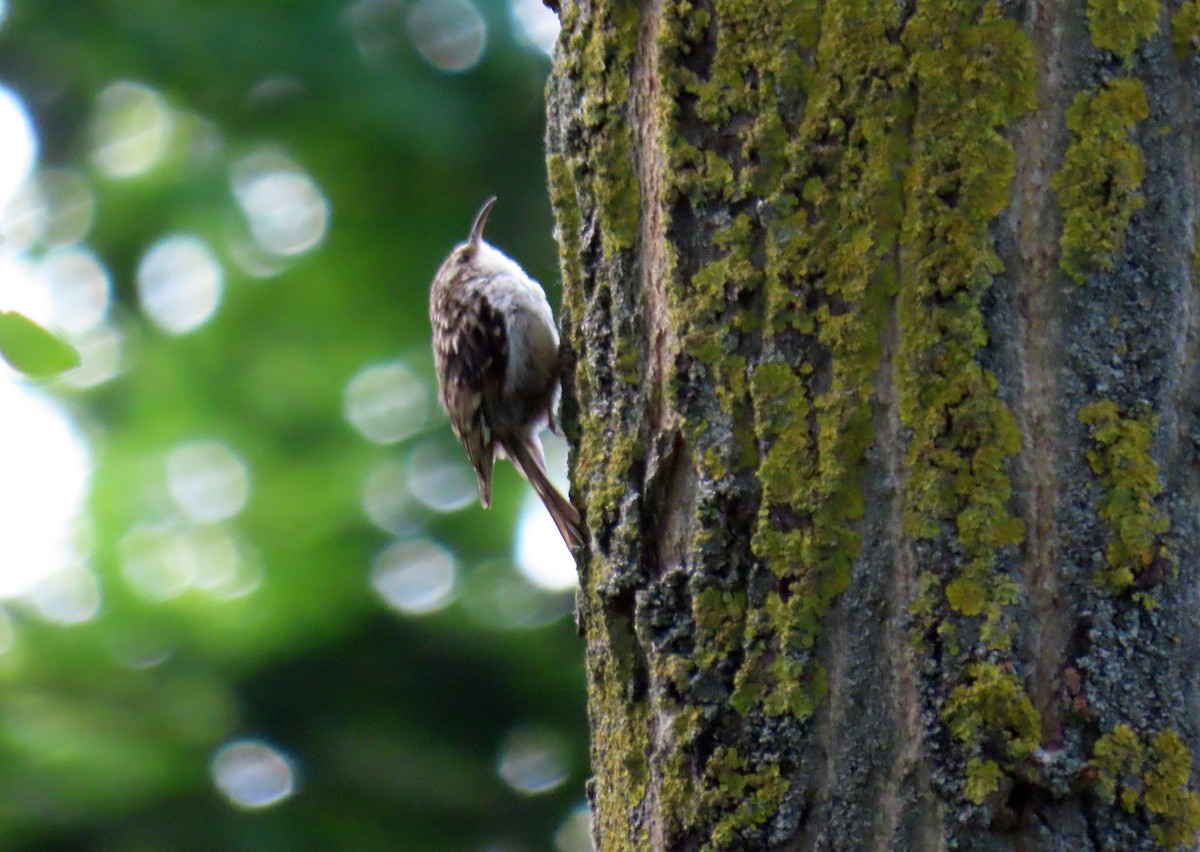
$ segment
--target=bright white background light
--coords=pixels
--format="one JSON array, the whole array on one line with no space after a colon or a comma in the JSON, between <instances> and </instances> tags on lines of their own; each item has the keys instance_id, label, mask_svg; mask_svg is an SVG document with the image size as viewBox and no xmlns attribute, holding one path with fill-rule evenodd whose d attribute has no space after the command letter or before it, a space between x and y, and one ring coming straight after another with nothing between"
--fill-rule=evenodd
<instances>
[{"instance_id":1,"label":"bright white background light","mask_svg":"<svg viewBox=\"0 0 1200 852\"><path fill-rule=\"evenodd\" d=\"M574 561L569 551L549 514L538 497L531 491L524 501L518 518L516 544L516 563L518 568L527 579L541 588L553 591L562 591L574 587L577 581Z\"/></svg>"},{"instance_id":2,"label":"bright white background light","mask_svg":"<svg viewBox=\"0 0 1200 852\"><path fill-rule=\"evenodd\" d=\"M0 379L0 472L0 593L0 598L27 593L43 579L76 564L84 554L77 553L75 525L84 505L90 467L87 450L60 405L7 377Z\"/></svg>"},{"instance_id":3,"label":"bright white background light","mask_svg":"<svg viewBox=\"0 0 1200 852\"><path fill-rule=\"evenodd\" d=\"M0 208L7 203L28 176L36 155L36 141L31 123L23 105L9 89L0 86Z\"/></svg>"},{"instance_id":4,"label":"bright white background light","mask_svg":"<svg viewBox=\"0 0 1200 852\"><path fill-rule=\"evenodd\" d=\"M93 576L83 564L88 554L80 543L80 521L89 482L90 464L88 449L62 406L22 381L8 366L0 366L0 519L0 598L30 595L42 616L63 623L75 623L92 617L99 608L99 589ZM37 150L36 137L26 109L14 93L0 85L0 221L10 221L8 206L23 186L28 188ZM53 318L53 302L47 282L34 273L32 264L7 241L0 245L0 309L20 311L43 323Z\"/></svg>"},{"instance_id":5,"label":"bright white background light","mask_svg":"<svg viewBox=\"0 0 1200 852\"><path fill-rule=\"evenodd\" d=\"M552 591L563 591L573 588L577 582L575 562L548 512L530 488L522 507L518 519L515 547L515 559L518 570L531 582L540 587ZM554 483L563 493L567 494L567 453L565 441L557 435L545 434L543 439L547 468Z\"/></svg>"},{"instance_id":6,"label":"bright white background light","mask_svg":"<svg viewBox=\"0 0 1200 852\"><path fill-rule=\"evenodd\" d=\"M560 24L558 16L540 0L510 0L510 12L520 39L549 55L552 51L560 30Z\"/></svg>"}]
</instances>

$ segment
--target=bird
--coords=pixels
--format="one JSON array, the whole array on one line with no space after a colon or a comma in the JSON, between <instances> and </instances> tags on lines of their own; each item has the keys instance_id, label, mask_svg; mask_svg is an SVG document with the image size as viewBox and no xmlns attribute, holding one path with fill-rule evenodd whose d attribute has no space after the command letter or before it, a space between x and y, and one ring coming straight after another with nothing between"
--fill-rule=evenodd
<instances>
[{"instance_id":1,"label":"bird","mask_svg":"<svg viewBox=\"0 0 1200 852\"><path fill-rule=\"evenodd\" d=\"M534 488L570 550L584 541L579 511L548 479L539 431L545 426L555 430L554 411L560 393L561 365L558 332L544 290L512 259L483 239L483 232L496 198L492 195L479 209L467 240L455 246L441 264L430 287L430 315L433 350L440 402L474 469L482 507L490 506L494 457L507 457Z\"/></svg>"}]
</instances>

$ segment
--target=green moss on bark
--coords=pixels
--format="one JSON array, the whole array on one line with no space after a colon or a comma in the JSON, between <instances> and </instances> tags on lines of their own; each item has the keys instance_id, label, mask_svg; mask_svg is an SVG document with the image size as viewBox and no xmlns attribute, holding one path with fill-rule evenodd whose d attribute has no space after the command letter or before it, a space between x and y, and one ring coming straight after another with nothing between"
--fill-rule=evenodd
<instances>
[{"instance_id":1,"label":"green moss on bark","mask_svg":"<svg viewBox=\"0 0 1200 852\"><path fill-rule=\"evenodd\" d=\"M629 119L629 88L639 17L637 4L628 0L606 0L602 14L593 14L579 26L574 26L575 4L568 4L563 27L569 32L562 56L574 66L569 73L571 78L588 84L582 88L580 116L593 143L580 174L586 176L586 188L599 210L603 249L607 256L632 247L636 239L640 206L640 191L633 158L633 134Z\"/></svg>"},{"instance_id":2,"label":"green moss on bark","mask_svg":"<svg viewBox=\"0 0 1200 852\"><path fill-rule=\"evenodd\" d=\"M895 10L882 11L872 3L826 4L809 100L782 182L766 198L765 234L763 356L751 374L750 387L762 498L752 548L778 579L778 588L766 597L761 611L747 621L744 662L736 678L733 700L739 710L808 719L827 692L825 670L811 655L826 611L850 581L850 568L861 544L854 524L863 511L859 480L861 459L872 438L870 398L887 300L895 283L889 272L899 218L899 171L904 149L903 53L886 31L897 23Z\"/></svg>"},{"instance_id":3,"label":"green moss on bark","mask_svg":"<svg viewBox=\"0 0 1200 852\"><path fill-rule=\"evenodd\" d=\"M557 220L564 288L564 331L577 360L573 384L580 414L576 425L578 438L574 456L574 489L586 507L592 547L581 563L580 614L587 625L589 706L592 722L592 760L596 781L594 818L608 849L641 850L650 845L648 826L636 818L650 783L650 704L640 689L646 663L632 623L633 614L619 596L634 581L629 554L637 551L640 533L636 523L621 522L636 515L630 503L630 478L645 453L644 417L638 402L641 365L627 316L629 300L622 277L630 267L638 234L641 193L634 156L630 90L639 22L638 4L624 0L597 0L585 15L578 3L563 4L563 49L557 55L550 93L567 112L552 130L552 148L548 161L551 198Z\"/></svg>"},{"instance_id":4,"label":"green moss on bark","mask_svg":"<svg viewBox=\"0 0 1200 852\"><path fill-rule=\"evenodd\" d=\"M973 757L968 760L966 768L966 779L964 794L968 800L976 804L981 804L991 795L999 790L1003 781L1006 777L1004 770L993 760Z\"/></svg>"},{"instance_id":5,"label":"green moss on bark","mask_svg":"<svg viewBox=\"0 0 1200 852\"><path fill-rule=\"evenodd\" d=\"M637 5L626 0L605 0L602 11L581 18L577 4L567 4L562 19L565 49L558 54L557 80L574 91L580 107L571 117L572 133L591 141L586 150L570 143L547 159L552 199L557 221L564 282L564 312L575 323L583 323L586 311L582 207L597 209L603 259L590 284L593 303L611 303L614 270L620 267L618 255L628 254L636 239L640 194L632 152L632 131L629 120L629 86L638 27ZM575 468L585 473L578 483L591 525L609 523L615 516L629 469L638 461L639 430L629 427L638 418L623 404L600 411L591 403L598 386L636 387L639 381L633 343L616 329L608 330L608 357L594 365L582 329L570 343L579 357L574 386L583 418ZM600 563L591 576L600 583L608 573ZM635 363L630 365L628 352L634 352Z\"/></svg>"},{"instance_id":6,"label":"green moss on bark","mask_svg":"<svg viewBox=\"0 0 1200 852\"><path fill-rule=\"evenodd\" d=\"M963 746L963 796L981 805L1036 750L1040 735L1040 717L1012 665L991 661L1011 651L1013 624L1005 613L1017 599L1017 583L1001 566L1024 535L1023 523L1008 510L1011 493L1008 461L1020 448L1020 435L1014 417L998 396L996 378L978 360L988 340L981 303L1001 267L988 229L1008 202L1016 155L1002 130L1034 104L1034 65L1029 38L991 2L980 4L920 4L904 34L916 96L911 157L904 188L906 210L900 240L899 318L902 338L894 364L901 420L910 430L904 516L906 533L927 543L939 568L929 567L917 578L921 591L912 608L924 636L936 636L944 653L943 671L961 673L941 709L946 725Z\"/></svg>"},{"instance_id":7,"label":"green moss on bark","mask_svg":"<svg viewBox=\"0 0 1200 852\"><path fill-rule=\"evenodd\" d=\"M1002 610L1015 599L1015 583L995 568L1000 551L1021 541L1024 526L1008 509L1011 488L1005 460L1019 449L1019 433L1013 416L996 394L996 378L977 361L987 339L980 303L1000 265L987 228L1006 203L1015 163L1013 148L999 130L1034 104L1032 55L1028 38L990 2L973 19L958 3L922 6L904 33L919 101L913 124L913 157L906 181L907 214L901 236L901 276L898 306L902 335L896 371L901 419L911 430L905 516L908 534L932 540L952 528L960 555L956 574L944 578L950 609L966 616L983 616L982 636L993 647L1007 647L1010 632L1002 624Z\"/></svg>"},{"instance_id":8,"label":"green moss on bark","mask_svg":"<svg viewBox=\"0 0 1200 852\"><path fill-rule=\"evenodd\" d=\"M1174 560L1163 538L1169 529L1169 516L1153 503L1162 490L1158 467L1150 452L1157 421L1156 415L1148 410L1136 416L1122 416L1112 400L1100 400L1081 409L1078 416L1090 429L1095 448L1088 452L1088 460L1093 472L1100 478L1103 493L1099 501L1099 516L1111 530L1106 550L1107 566L1096 572L1097 582L1114 594L1125 592L1137 583L1139 577L1156 563L1170 566L1170 573L1174 574Z\"/></svg>"},{"instance_id":9,"label":"green moss on bark","mask_svg":"<svg viewBox=\"0 0 1200 852\"><path fill-rule=\"evenodd\" d=\"M789 781L783 777L778 762L752 768L746 759L735 750L722 747L717 750L707 764L705 772L707 782L699 806L701 814L713 813L713 824L710 841L702 846L702 850L744 848L740 842L744 831L762 824L775 814L789 787Z\"/></svg>"},{"instance_id":10,"label":"green moss on bark","mask_svg":"<svg viewBox=\"0 0 1200 852\"><path fill-rule=\"evenodd\" d=\"M643 456L643 446L639 433L614 429L613 422L620 423L624 417L620 411L611 414L588 411L581 419L581 436L577 451L576 467L589 473L583 481L583 502L588 508L589 524L602 527L613 522L620 508L620 501L629 491L626 478L627 471Z\"/></svg>"},{"instance_id":11,"label":"green moss on bark","mask_svg":"<svg viewBox=\"0 0 1200 852\"><path fill-rule=\"evenodd\" d=\"M1180 58L1184 58L1200 49L1200 0L1185 0L1171 17L1171 42L1176 53Z\"/></svg>"},{"instance_id":12,"label":"green moss on bark","mask_svg":"<svg viewBox=\"0 0 1200 852\"><path fill-rule=\"evenodd\" d=\"M1088 0L1088 21L1092 41L1099 48L1113 52L1123 60L1127 60L1138 46L1157 31L1159 8L1158 0Z\"/></svg>"},{"instance_id":13,"label":"green moss on bark","mask_svg":"<svg viewBox=\"0 0 1200 852\"><path fill-rule=\"evenodd\" d=\"M685 281L673 282L670 299L685 361L681 374L703 376L715 385L716 410L684 425L684 433L697 448L701 479L718 489L740 472L754 468L763 499L750 546L776 580L766 595L705 589L692 598L697 646L692 656L710 664L738 660L728 704L749 720L765 716L807 721L827 693L826 673L813 654L822 619L846 584L860 543L854 525L863 510L858 480L862 455L872 439L870 399L888 296L896 284L890 270L900 215L900 173L903 154L903 53L886 28L898 25L899 9L878 3L752 2L724 0L708 11L684 2L670 5L664 28L672 45L705 41L712 27L717 47L703 71L677 68L675 104L694 102L688 128L698 121L708 129L688 136L671 114L671 190L688 203L711 251ZM699 763L693 784L674 784L683 827L702 801L710 848L738 848L777 809L787 785L774 764L759 765L753 754L722 751ZM684 724L667 765L686 767L694 733ZM734 212L725 219L707 220L709 203ZM696 718L696 708L683 704L676 719ZM694 672L690 667L672 672L682 685ZM726 791L740 779L746 790L731 798ZM682 397L691 391L684 382L675 389Z\"/></svg>"},{"instance_id":14,"label":"green moss on bark","mask_svg":"<svg viewBox=\"0 0 1200 852\"><path fill-rule=\"evenodd\" d=\"M1144 178L1145 164L1141 150L1129 137L1137 122L1147 118L1148 107L1142 82L1134 79L1112 79L1096 93L1080 92L1066 112L1067 125L1073 137L1065 152L1062 166L1050 182L1063 211L1063 229L1060 241L1062 269L1077 283L1082 283L1091 273L1111 269L1118 253L1123 249L1126 230L1133 213L1143 207L1144 199L1138 191Z\"/></svg>"},{"instance_id":15,"label":"green moss on bark","mask_svg":"<svg viewBox=\"0 0 1200 852\"><path fill-rule=\"evenodd\" d=\"M1117 724L1112 731L1097 740L1090 763L1097 774L1092 791L1108 806L1117 802L1126 813L1133 813L1141 796L1141 777L1145 756L1140 740L1129 725Z\"/></svg>"},{"instance_id":16,"label":"green moss on bark","mask_svg":"<svg viewBox=\"0 0 1200 852\"><path fill-rule=\"evenodd\" d=\"M896 304L901 332L895 370L909 468L904 497L906 530L931 557L918 565L922 627L940 638L947 680L919 687L929 713L939 710L961 748L962 790L977 804L1002 788L1038 745L1039 720L1020 678L1008 611L1018 588L1007 572L1024 529L1010 510L1009 465L1020 435L983 360L988 342L982 306L1000 266L989 231L1009 197L1015 155L1004 133L1034 101L1030 41L993 1L923 0L914 6L864 0L716 0L700 9L687 0L666 0L658 43L663 58L662 135L669 146L661 213L682 216L682 246L668 246L665 294L678 349L670 351L669 407L680 413L697 504L687 585L671 587L690 605L691 629L678 644L647 636L655 728L652 739L643 716L622 715L614 661L592 671L592 715L621 720L629 735L605 732L602 760L614 761L618 779L597 795L597 816L606 837L627 837L641 797L654 788L667 809L666 844L683 837L688 847L747 848L760 841L789 790L783 769L750 746L726 747L739 726L798 730L812 717L830 688L817 655L825 616L849 582L860 545L863 457L872 435L872 397L888 313ZM639 6L611 3L604 25L579 25L567 3L563 57L591 92L579 121L605 141L595 152L550 160L560 225L582 232L581 210L596 210L605 260L636 245L640 194L628 130L629 65ZM645 451L627 427L638 405L588 406L601 381L581 371L585 413L576 469L584 471L589 523L607 529L635 499L628 476ZM723 538L727 495L745 492L749 481L761 490L760 510L724 564L704 547ZM630 328L613 326L612 377L624 384L639 377ZM564 278L583 280L583 249L577 236L563 246ZM616 282L600 279L587 297L593 307ZM600 565L584 593L598 599ZM722 747L707 752L719 727Z\"/></svg>"},{"instance_id":17,"label":"green moss on bark","mask_svg":"<svg viewBox=\"0 0 1200 852\"><path fill-rule=\"evenodd\" d=\"M582 219L576 192L575 181L566 157L558 153L551 153L547 160L549 189L552 206L555 212L558 230L559 257L563 291L564 307L577 317L582 311L582 295L584 279L582 249L579 235L582 228Z\"/></svg>"},{"instance_id":18,"label":"green moss on bark","mask_svg":"<svg viewBox=\"0 0 1200 852\"><path fill-rule=\"evenodd\" d=\"M696 629L697 663L702 667L708 668L726 659L739 649L738 638L744 624L746 609L746 594L742 591L727 591L712 587L699 591L692 599L692 616Z\"/></svg>"},{"instance_id":19,"label":"green moss on bark","mask_svg":"<svg viewBox=\"0 0 1200 852\"><path fill-rule=\"evenodd\" d=\"M949 528L962 554L935 619L950 613L982 619L985 639L995 647L1008 647L1001 611L1015 600L1015 583L994 569L1000 552L1021 540L1022 524L1007 510L1011 489L1005 465L1020 443L1014 420L997 396L995 378L977 362L986 339L980 302L999 267L987 228L1006 203L1014 156L1000 129L1033 103L1032 58L1027 38L991 4L923 3L897 43L898 7L850 2L824 5L813 76L784 75L810 84L799 132L783 151L759 148L779 135L778 117L738 125L741 148L724 159L683 143L673 150L677 190L699 210L704 199L734 204L760 187L758 162L774 181L751 214L740 212L715 231L719 256L701 266L675 300L688 354L717 380L723 412L734 416L749 397L762 498L752 549L778 580L762 603L748 602L731 704L741 713L808 719L827 693L826 673L813 655L824 615L847 584L860 545L856 523L862 511L860 460L872 439L871 398L885 313L899 289L903 344L897 359L902 416L914 433L909 458L916 475L906 496L910 533L932 537ZM762 88L746 93L747 69L719 51L710 80L685 78L684 87L698 98L698 113L714 123L731 120ZM764 295L762 352L755 364L742 359L724 321L729 304L756 290ZM972 795L993 784L1016 758L1006 752L987 759L973 743ZM710 476L737 469L732 450L710 457ZM973 672L962 688L982 693L981 670ZM1006 676L1014 698L1025 696L1016 676ZM704 16L679 28L708 26ZM724 8L717 4L718 44Z\"/></svg>"}]
</instances>

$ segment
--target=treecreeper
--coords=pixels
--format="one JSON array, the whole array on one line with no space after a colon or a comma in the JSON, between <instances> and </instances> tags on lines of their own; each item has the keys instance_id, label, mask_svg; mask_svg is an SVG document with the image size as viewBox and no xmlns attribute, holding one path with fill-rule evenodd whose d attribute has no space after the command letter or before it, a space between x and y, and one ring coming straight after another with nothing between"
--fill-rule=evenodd
<instances>
[{"instance_id":1,"label":"treecreeper","mask_svg":"<svg viewBox=\"0 0 1200 852\"><path fill-rule=\"evenodd\" d=\"M431 286L430 307L434 356L441 402L449 417L454 433L466 451L476 473L480 500L485 509L490 504L493 463L496 455L510 459L540 497L570 549L583 542L579 512L548 478L539 433L543 427L555 428L554 413L561 387L559 336L544 290L513 260L484 240L482 234L496 197L490 197L479 210L467 240L454 247L438 269Z\"/></svg>"}]
</instances>

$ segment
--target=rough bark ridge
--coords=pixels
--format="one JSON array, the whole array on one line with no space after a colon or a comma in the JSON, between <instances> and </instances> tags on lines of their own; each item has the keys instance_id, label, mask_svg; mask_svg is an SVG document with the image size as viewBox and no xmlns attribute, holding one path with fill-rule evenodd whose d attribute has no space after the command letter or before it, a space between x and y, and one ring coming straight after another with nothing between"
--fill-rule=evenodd
<instances>
[{"instance_id":1,"label":"rough bark ridge","mask_svg":"<svg viewBox=\"0 0 1200 852\"><path fill-rule=\"evenodd\" d=\"M563 414L573 448L573 486L591 537L582 559L579 616L586 643L593 739L595 826L601 849L1141 849L1193 843L1200 824L1200 802L1190 785L1199 732L1197 581L1200 577L1200 323L1196 291L1200 6L1197 1L1055 0L580 0L568 2L548 95L548 162L564 279L563 340L574 360Z\"/></svg>"}]
</instances>

